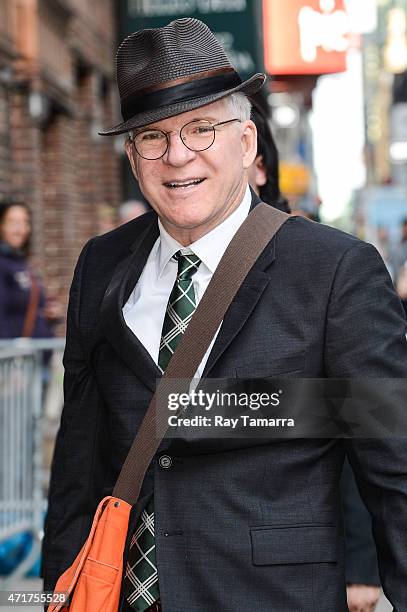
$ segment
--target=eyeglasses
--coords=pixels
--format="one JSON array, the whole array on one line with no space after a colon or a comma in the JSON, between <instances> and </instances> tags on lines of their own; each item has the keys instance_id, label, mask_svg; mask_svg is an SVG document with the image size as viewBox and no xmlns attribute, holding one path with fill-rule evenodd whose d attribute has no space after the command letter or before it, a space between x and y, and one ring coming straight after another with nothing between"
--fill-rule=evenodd
<instances>
[{"instance_id":1,"label":"eyeglasses","mask_svg":"<svg viewBox=\"0 0 407 612\"><path fill-rule=\"evenodd\" d=\"M189 149L196 152L203 151L211 147L215 140L215 128L236 121L240 121L240 119L235 118L213 124L206 120L194 120L184 125L179 131L180 138L184 145ZM164 156L168 149L169 145L169 135L177 132L167 132L157 129L148 129L139 132L130 138L138 154L142 157L149 160L155 160Z\"/></svg>"}]
</instances>

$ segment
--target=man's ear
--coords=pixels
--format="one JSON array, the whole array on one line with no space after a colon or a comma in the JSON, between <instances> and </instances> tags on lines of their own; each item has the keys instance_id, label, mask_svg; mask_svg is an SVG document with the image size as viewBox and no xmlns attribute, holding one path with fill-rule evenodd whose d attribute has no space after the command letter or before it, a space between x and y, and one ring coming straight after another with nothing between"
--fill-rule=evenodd
<instances>
[{"instance_id":1,"label":"man's ear","mask_svg":"<svg viewBox=\"0 0 407 612\"><path fill-rule=\"evenodd\" d=\"M249 120L243 123L242 129L241 138L243 157L243 167L246 169L250 167L254 161L256 157L257 151L257 130L255 125L253 121Z\"/></svg>"},{"instance_id":2,"label":"man's ear","mask_svg":"<svg viewBox=\"0 0 407 612\"><path fill-rule=\"evenodd\" d=\"M135 153L134 146L132 143L130 138L127 138L125 143L125 147L126 153L132 169L132 171L137 181L138 181L138 176L137 167L135 159L136 155Z\"/></svg>"},{"instance_id":3,"label":"man's ear","mask_svg":"<svg viewBox=\"0 0 407 612\"><path fill-rule=\"evenodd\" d=\"M267 182L267 174L262 155L258 155L255 160L254 165L254 171L255 183L257 187L263 187Z\"/></svg>"}]
</instances>

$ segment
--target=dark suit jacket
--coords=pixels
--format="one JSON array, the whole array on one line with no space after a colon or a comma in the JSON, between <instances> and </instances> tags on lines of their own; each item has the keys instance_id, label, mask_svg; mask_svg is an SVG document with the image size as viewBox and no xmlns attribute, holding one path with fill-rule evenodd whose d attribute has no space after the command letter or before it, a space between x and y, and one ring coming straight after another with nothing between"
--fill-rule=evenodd
<instances>
[{"instance_id":1,"label":"dark suit jacket","mask_svg":"<svg viewBox=\"0 0 407 612\"><path fill-rule=\"evenodd\" d=\"M346 452L356 473L360 490L373 518L373 526L380 553L380 573L385 592L397 610L407 610L407 451L402 440L340 439L255 440L235 439L197 443L182 439L163 442L145 480L138 510L154 489L157 557L163 612L310 611L342 612L346 607L343 528L340 507L339 480ZM407 351L403 311L379 254L372 246L339 231L293 216L263 251L227 312L204 371L204 377L270 377L277 376L320 377L406 377ZM44 547L45 588L52 589L60 573L71 564L86 537L98 500L110 493L160 376L157 366L123 320L122 307L138 279L158 233L155 213L150 213L88 243L80 256L71 290L65 358L65 401L53 464ZM173 459L170 468L160 467L159 457L164 453Z\"/></svg>"}]
</instances>

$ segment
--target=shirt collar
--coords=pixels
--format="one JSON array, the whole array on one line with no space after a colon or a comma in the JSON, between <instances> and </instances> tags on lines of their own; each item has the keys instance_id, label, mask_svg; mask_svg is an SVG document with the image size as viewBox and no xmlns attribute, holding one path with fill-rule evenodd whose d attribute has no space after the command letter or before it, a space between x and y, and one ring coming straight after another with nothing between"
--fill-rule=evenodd
<instances>
[{"instance_id":1,"label":"shirt collar","mask_svg":"<svg viewBox=\"0 0 407 612\"><path fill-rule=\"evenodd\" d=\"M176 252L180 250L184 254L193 253L199 257L202 262L210 271L213 274L231 240L249 213L251 204L251 194L249 186L247 186L244 197L237 209L215 228L187 247L182 246L178 241L168 234L158 218L158 223L160 235L160 241L157 260L157 277L161 276L166 266Z\"/></svg>"}]
</instances>

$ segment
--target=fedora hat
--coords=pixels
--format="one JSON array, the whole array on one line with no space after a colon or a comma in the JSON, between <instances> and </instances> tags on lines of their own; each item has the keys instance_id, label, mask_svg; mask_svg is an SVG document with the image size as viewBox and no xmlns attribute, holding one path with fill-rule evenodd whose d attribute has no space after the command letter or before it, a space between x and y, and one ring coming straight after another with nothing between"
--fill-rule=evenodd
<instances>
[{"instance_id":1,"label":"fedora hat","mask_svg":"<svg viewBox=\"0 0 407 612\"><path fill-rule=\"evenodd\" d=\"M202 21L192 18L183 18L176 20L161 28L140 30L127 37L119 47L116 58L116 75L120 98L122 122L115 126L100 132L100 135L117 135L209 104L236 92L253 94L261 88L265 80L265 75L258 73L243 82L229 61L225 52L210 29Z\"/></svg>"}]
</instances>

